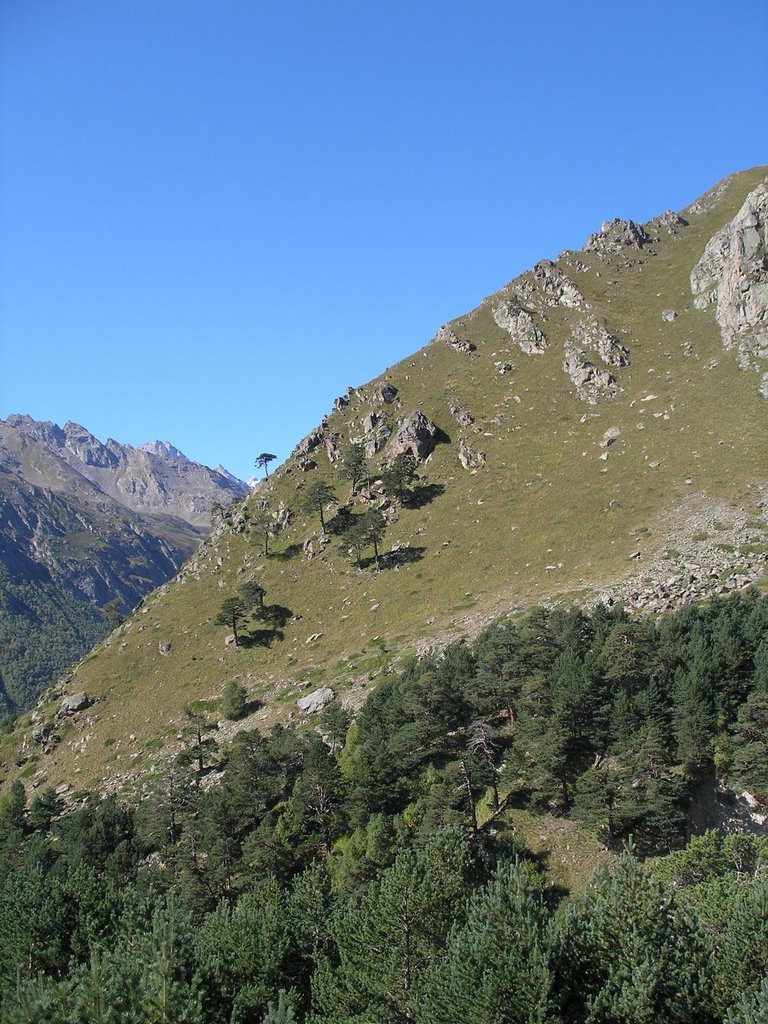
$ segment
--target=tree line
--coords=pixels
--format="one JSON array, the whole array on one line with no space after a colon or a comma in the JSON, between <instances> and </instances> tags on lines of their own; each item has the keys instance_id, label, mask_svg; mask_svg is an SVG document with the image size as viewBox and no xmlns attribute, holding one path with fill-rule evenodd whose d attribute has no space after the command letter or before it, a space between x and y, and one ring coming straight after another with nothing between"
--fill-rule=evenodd
<instances>
[{"instance_id":1,"label":"tree line","mask_svg":"<svg viewBox=\"0 0 768 1024\"><path fill-rule=\"evenodd\" d=\"M227 748L218 748L204 719L193 729L188 748L135 804L94 798L66 815L56 794L13 786L0 807L0 991L3 1021L194 1021L203 1024L268 1021L487 1024L504 1021L591 1022L763 1021L768 998L768 886L766 841L747 834L691 836L688 809L713 776L768 799L768 598L749 591L650 620L632 620L620 609L535 609L518 622L499 620L477 638L408 662L373 691L354 719L335 701L317 718L317 731L276 727L265 735L244 730ZM552 888L541 863L520 844L504 814L514 806L577 819L602 838L618 860L595 875L583 892L566 895ZM214 764L222 774L218 786L202 785Z\"/></svg>"}]
</instances>

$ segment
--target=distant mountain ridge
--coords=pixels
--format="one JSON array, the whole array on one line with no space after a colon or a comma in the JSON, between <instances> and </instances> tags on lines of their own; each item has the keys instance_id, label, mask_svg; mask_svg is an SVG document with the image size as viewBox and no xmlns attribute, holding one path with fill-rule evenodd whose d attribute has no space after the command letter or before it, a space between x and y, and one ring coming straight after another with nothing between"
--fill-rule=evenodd
<instances>
[{"instance_id":1,"label":"distant mountain ridge","mask_svg":"<svg viewBox=\"0 0 768 1024\"><path fill-rule=\"evenodd\" d=\"M152 442L137 449L110 439L103 443L81 425L69 421L62 426L14 414L0 423L0 695L8 707L24 707L50 681L107 632L110 625L98 609L113 600L113 613L129 611L150 590L170 579L208 531L213 503L224 505L249 493L247 485L228 474L194 463L167 442Z\"/></svg>"}]
</instances>

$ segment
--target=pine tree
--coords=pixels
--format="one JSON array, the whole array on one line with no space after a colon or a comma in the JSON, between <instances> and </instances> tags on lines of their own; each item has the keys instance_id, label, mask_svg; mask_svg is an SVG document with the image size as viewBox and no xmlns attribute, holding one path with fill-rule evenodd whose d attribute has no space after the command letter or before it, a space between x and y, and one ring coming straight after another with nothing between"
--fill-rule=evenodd
<instances>
[{"instance_id":1,"label":"pine tree","mask_svg":"<svg viewBox=\"0 0 768 1024\"><path fill-rule=\"evenodd\" d=\"M285 991L281 989L278 994L278 999L277 1003L270 1002L268 1008L266 1015L262 1018L262 1024L296 1024L297 1020L292 1003Z\"/></svg>"},{"instance_id":2,"label":"pine tree","mask_svg":"<svg viewBox=\"0 0 768 1024\"><path fill-rule=\"evenodd\" d=\"M213 622L217 625L224 625L230 627L234 635L235 646L239 645L238 625L241 623L245 616L247 611L241 597L231 596L224 599L222 603L219 611Z\"/></svg>"},{"instance_id":3,"label":"pine tree","mask_svg":"<svg viewBox=\"0 0 768 1024\"><path fill-rule=\"evenodd\" d=\"M269 539L275 533L276 524L267 506L265 505L255 508L250 521L251 531L254 538L258 538L260 543L263 543L263 554L265 558L269 556Z\"/></svg>"},{"instance_id":4,"label":"pine tree","mask_svg":"<svg viewBox=\"0 0 768 1024\"><path fill-rule=\"evenodd\" d=\"M222 692L221 705L221 713L224 718L231 721L235 721L243 717L246 707L246 692L245 687L233 680L225 684Z\"/></svg>"},{"instance_id":5,"label":"pine tree","mask_svg":"<svg viewBox=\"0 0 768 1024\"><path fill-rule=\"evenodd\" d=\"M740 884L734 897L729 902L724 932L718 937L718 956L715 962L715 977L719 1009L723 1009L743 995L750 995L755 992L760 978L768 978L768 879L760 876Z\"/></svg>"},{"instance_id":6,"label":"pine tree","mask_svg":"<svg viewBox=\"0 0 768 1024\"><path fill-rule=\"evenodd\" d=\"M324 513L325 506L335 499L335 494L332 487L326 482L322 480L316 480L309 485L304 494L302 504L302 508L305 513L318 513L320 520L321 528L324 534L326 527Z\"/></svg>"},{"instance_id":7,"label":"pine tree","mask_svg":"<svg viewBox=\"0 0 768 1024\"><path fill-rule=\"evenodd\" d=\"M267 478L269 477L269 471L268 467L271 462L276 460L276 456L272 453L264 452L257 456L255 463L256 467L263 469Z\"/></svg>"},{"instance_id":8,"label":"pine tree","mask_svg":"<svg viewBox=\"0 0 768 1024\"><path fill-rule=\"evenodd\" d=\"M421 1000L427 969L441 956L452 921L462 915L469 865L466 847L454 832L438 833L419 854L401 854L361 896L354 896L338 913L332 925L336 949L334 960L322 957L312 983L314 1005L321 1020L332 1020L336 1024L365 1024L372 1021L405 1024L414 1020Z\"/></svg>"},{"instance_id":9,"label":"pine tree","mask_svg":"<svg viewBox=\"0 0 768 1024\"><path fill-rule=\"evenodd\" d=\"M699 1024L713 1022L711 980L711 952L697 923L678 907L673 897L651 878L631 855L624 853L611 873L599 870L584 893L567 905L554 933L552 949L553 1005L564 1024L585 1024L599 1021L605 1024L689 1024L694 1020Z\"/></svg>"},{"instance_id":10,"label":"pine tree","mask_svg":"<svg viewBox=\"0 0 768 1024\"><path fill-rule=\"evenodd\" d=\"M763 978L760 983L760 988L752 995L742 997L738 1004L729 1010L725 1019L725 1024L768 1024L768 978Z\"/></svg>"},{"instance_id":11,"label":"pine tree","mask_svg":"<svg viewBox=\"0 0 768 1024\"><path fill-rule=\"evenodd\" d=\"M739 711L733 734L733 761L730 776L733 780L753 793L760 799L768 800L768 692L756 691L748 699Z\"/></svg>"},{"instance_id":12,"label":"pine tree","mask_svg":"<svg viewBox=\"0 0 768 1024\"><path fill-rule=\"evenodd\" d=\"M515 861L500 867L491 881L470 897L465 923L453 929L444 956L434 962L425 981L425 999L418 1018L421 1024L493 1024L522 1021L533 1023L546 1020L547 995L550 981L545 941L547 917L537 882L530 867Z\"/></svg>"},{"instance_id":13,"label":"pine tree","mask_svg":"<svg viewBox=\"0 0 768 1024\"><path fill-rule=\"evenodd\" d=\"M342 451L340 470L343 477L351 481L353 495L359 481L368 475L368 469L363 445L358 442L350 442Z\"/></svg>"},{"instance_id":14,"label":"pine tree","mask_svg":"<svg viewBox=\"0 0 768 1024\"><path fill-rule=\"evenodd\" d=\"M267 1010L269 999L285 981L291 945L284 894L276 881L271 878L259 882L233 906L224 900L205 919L198 938L196 951L197 971L203 999L205 1024L226 1024L230 1021L259 1020Z\"/></svg>"}]
</instances>

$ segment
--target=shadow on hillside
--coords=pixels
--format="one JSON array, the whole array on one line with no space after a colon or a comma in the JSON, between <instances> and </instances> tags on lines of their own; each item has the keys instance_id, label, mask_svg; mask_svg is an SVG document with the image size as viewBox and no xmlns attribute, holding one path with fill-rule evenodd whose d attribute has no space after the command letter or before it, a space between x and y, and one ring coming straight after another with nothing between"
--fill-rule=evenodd
<instances>
[{"instance_id":1,"label":"shadow on hillside","mask_svg":"<svg viewBox=\"0 0 768 1024\"><path fill-rule=\"evenodd\" d=\"M301 554L302 550L302 545L299 543L294 543L287 546L283 551L277 552L276 551L270 552L269 558L281 561L287 561Z\"/></svg>"},{"instance_id":2,"label":"shadow on hillside","mask_svg":"<svg viewBox=\"0 0 768 1024\"><path fill-rule=\"evenodd\" d=\"M536 864L540 871L542 876L550 879L550 883L547 887L546 896L546 902L552 909L556 908L563 899L570 894L569 888L551 883L552 871L550 864L552 857L552 851L548 850L544 850L540 852L533 852L529 850L526 853L526 858Z\"/></svg>"},{"instance_id":3,"label":"shadow on hillside","mask_svg":"<svg viewBox=\"0 0 768 1024\"><path fill-rule=\"evenodd\" d=\"M353 514L348 506L340 506L335 514L326 524L326 532L337 536L343 534L351 525L354 520Z\"/></svg>"},{"instance_id":4,"label":"shadow on hillside","mask_svg":"<svg viewBox=\"0 0 768 1024\"><path fill-rule=\"evenodd\" d=\"M269 625L276 628L278 627L282 628L294 614L292 610L284 606L277 604L265 605L263 620Z\"/></svg>"},{"instance_id":5,"label":"shadow on hillside","mask_svg":"<svg viewBox=\"0 0 768 1024\"><path fill-rule=\"evenodd\" d=\"M248 632L241 632L240 638L239 647L246 649L257 647L270 647L273 639L284 640L284 634L281 630L274 628L252 630Z\"/></svg>"},{"instance_id":6,"label":"shadow on hillside","mask_svg":"<svg viewBox=\"0 0 768 1024\"><path fill-rule=\"evenodd\" d=\"M402 565L413 564L423 559L426 547L406 547L396 548L379 556L379 566L381 570L396 568ZM363 566L374 564L375 560L372 558L363 561Z\"/></svg>"},{"instance_id":7,"label":"shadow on hillside","mask_svg":"<svg viewBox=\"0 0 768 1024\"><path fill-rule=\"evenodd\" d=\"M264 623L266 628L255 629L247 632L241 631L239 646L244 648L263 647L269 647L274 639L283 640L284 636L282 629L293 614L292 610L284 606L274 604L264 606L264 613L260 621Z\"/></svg>"},{"instance_id":8,"label":"shadow on hillside","mask_svg":"<svg viewBox=\"0 0 768 1024\"><path fill-rule=\"evenodd\" d=\"M436 498L443 494L445 490L445 485L438 483L432 483L414 487L404 498L403 503L404 507L412 509L418 509L428 504Z\"/></svg>"}]
</instances>

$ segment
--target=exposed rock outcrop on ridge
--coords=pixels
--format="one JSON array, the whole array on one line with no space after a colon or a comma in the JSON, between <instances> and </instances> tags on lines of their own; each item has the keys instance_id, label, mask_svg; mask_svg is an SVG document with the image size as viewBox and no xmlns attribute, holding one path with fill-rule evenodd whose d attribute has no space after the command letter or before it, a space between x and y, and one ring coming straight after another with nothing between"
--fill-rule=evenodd
<instances>
[{"instance_id":1,"label":"exposed rock outcrop on ridge","mask_svg":"<svg viewBox=\"0 0 768 1024\"><path fill-rule=\"evenodd\" d=\"M691 288L696 308L702 310L714 302L724 348L737 348L739 364L746 369L767 369L763 361L768 360L768 179L750 193L736 217L710 239L701 258L691 273Z\"/></svg>"}]
</instances>

